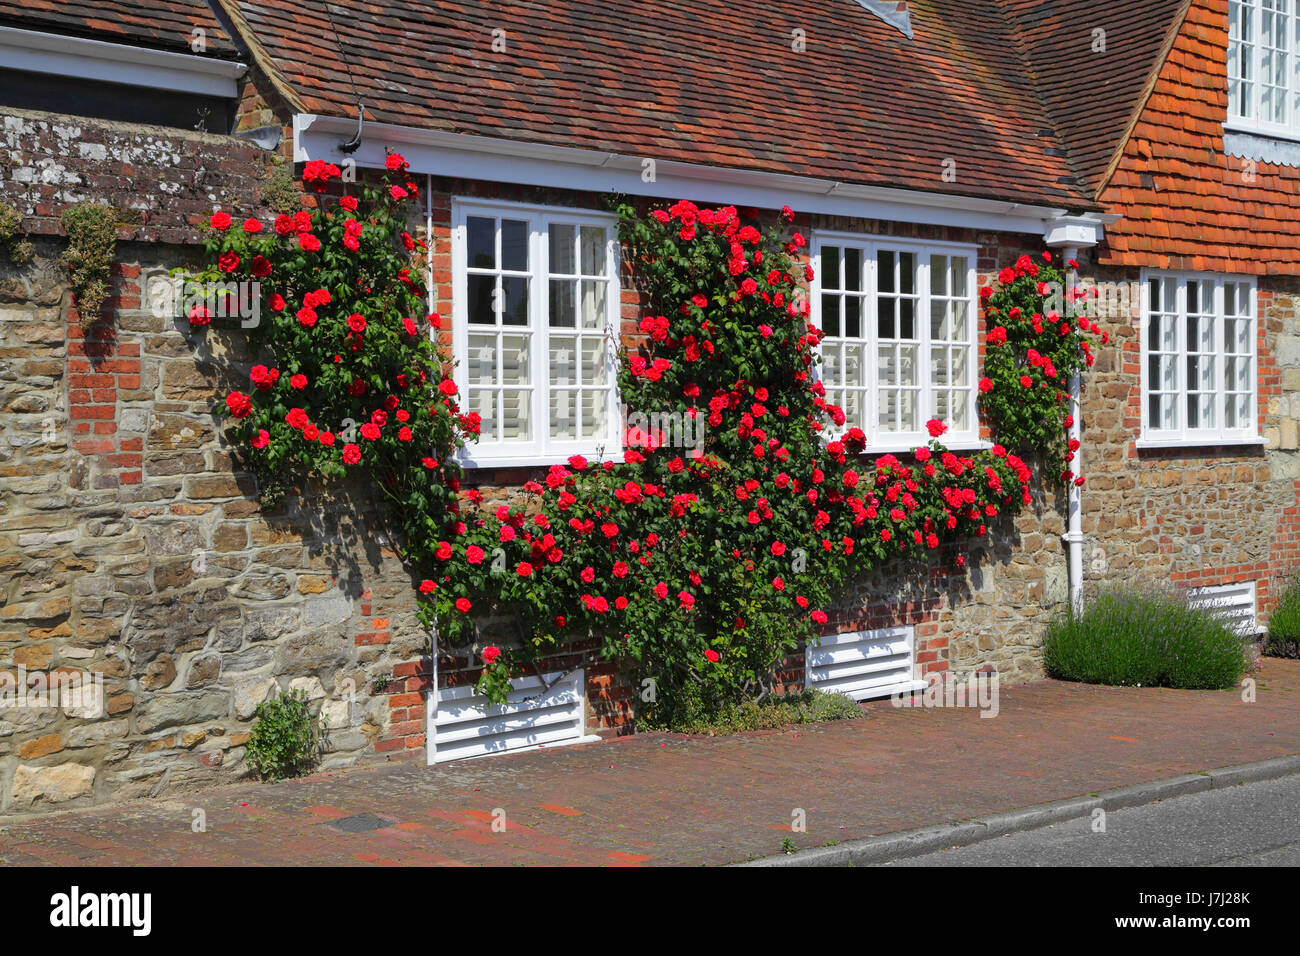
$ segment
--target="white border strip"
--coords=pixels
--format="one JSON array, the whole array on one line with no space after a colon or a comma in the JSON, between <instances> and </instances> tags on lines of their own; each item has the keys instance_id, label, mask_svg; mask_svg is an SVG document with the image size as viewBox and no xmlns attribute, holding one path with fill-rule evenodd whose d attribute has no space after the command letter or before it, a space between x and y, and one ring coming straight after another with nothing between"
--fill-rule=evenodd
<instances>
[{"instance_id":1,"label":"white border strip","mask_svg":"<svg viewBox=\"0 0 1300 956\"><path fill-rule=\"evenodd\" d=\"M161 51L134 46L5 27L0 27L0 68L10 69L186 93L231 98L238 95L237 79L247 70L246 64L216 58Z\"/></svg>"},{"instance_id":2,"label":"white border strip","mask_svg":"<svg viewBox=\"0 0 1300 956\"><path fill-rule=\"evenodd\" d=\"M1099 236L1105 216L1067 216L1067 209L926 192L850 184L819 178L655 160L653 181L642 179L651 158L366 122L361 145L350 159L361 167L382 168L387 147L398 148L416 173L554 188L747 205L770 209L789 204L801 212L994 231L1018 232L1044 236L1066 219L1073 225L1087 222ZM341 164L348 159L337 147L357 134L356 119L299 113L293 118L295 161L321 160Z\"/></svg>"}]
</instances>

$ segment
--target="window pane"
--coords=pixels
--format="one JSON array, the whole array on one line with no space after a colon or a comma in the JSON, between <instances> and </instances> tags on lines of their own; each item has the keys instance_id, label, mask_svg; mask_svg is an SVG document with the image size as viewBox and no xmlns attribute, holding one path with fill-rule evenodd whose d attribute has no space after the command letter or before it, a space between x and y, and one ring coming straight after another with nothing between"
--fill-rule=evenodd
<instances>
[{"instance_id":1,"label":"window pane","mask_svg":"<svg viewBox=\"0 0 1300 956\"><path fill-rule=\"evenodd\" d=\"M549 269L553 275L575 275L577 271L576 260L576 233L574 225L564 224L551 224L549 231Z\"/></svg>"},{"instance_id":2,"label":"window pane","mask_svg":"<svg viewBox=\"0 0 1300 956\"><path fill-rule=\"evenodd\" d=\"M605 433L607 413L607 397L605 392L601 391L583 390L582 395L582 404L581 408L583 437L589 438L598 436Z\"/></svg>"},{"instance_id":3,"label":"window pane","mask_svg":"<svg viewBox=\"0 0 1300 956\"><path fill-rule=\"evenodd\" d=\"M878 303L878 338L883 339L892 339L896 337L895 313L897 300L890 298L881 298Z\"/></svg>"},{"instance_id":4,"label":"window pane","mask_svg":"<svg viewBox=\"0 0 1300 956\"><path fill-rule=\"evenodd\" d=\"M947 348L931 348L931 385L943 386L950 384L949 377L949 369L950 369L948 352Z\"/></svg>"},{"instance_id":5,"label":"window pane","mask_svg":"<svg viewBox=\"0 0 1300 956\"><path fill-rule=\"evenodd\" d=\"M529 321L529 312L528 291L529 279L522 277L507 277L502 277L502 294L501 299L503 324L519 326L527 325Z\"/></svg>"},{"instance_id":6,"label":"window pane","mask_svg":"<svg viewBox=\"0 0 1300 956\"><path fill-rule=\"evenodd\" d=\"M504 335L501 340L501 383L521 385L530 383L529 368L529 340L528 336Z\"/></svg>"},{"instance_id":7,"label":"window pane","mask_svg":"<svg viewBox=\"0 0 1300 956\"><path fill-rule=\"evenodd\" d=\"M494 304L496 284L496 276L469 275L468 279L467 298L468 321L473 324L496 325L496 318Z\"/></svg>"},{"instance_id":8,"label":"window pane","mask_svg":"<svg viewBox=\"0 0 1300 956\"><path fill-rule=\"evenodd\" d=\"M549 345L550 383L554 386L570 386L578 384L577 363L577 337L551 335Z\"/></svg>"},{"instance_id":9,"label":"window pane","mask_svg":"<svg viewBox=\"0 0 1300 956\"><path fill-rule=\"evenodd\" d=\"M581 229L581 241L582 271L585 276L603 277L607 274L606 263L606 231L603 227L583 225Z\"/></svg>"},{"instance_id":10,"label":"window pane","mask_svg":"<svg viewBox=\"0 0 1300 956\"><path fill-rule=\"evenodd\" d=\"M552 327L565 328L574 328L576 324L575 280L565 279L550 279L549 323Z\"/></svg>"},{"instance_id":11,"label":"window pane","mask_svg":"<svg viewBox=\"0 0 1300 956\"><path fill-rule=\"evenodd\" d=\"M478 413L481 419L481 428L480 437L484 440L499 440L499 419L496 413L497 406L495 392L488 390L479 390L469 389L469 403L470 409Z\"/></svg>"},{"instance_id":12,"label":"window pane","mask_svg":"<svg viewBox=\"0 0 1300 956\"><path fill-rule=\"evenodd\" d=\"M867 384L866 368L864 358L867 349L861 346L844 346L843 381L849 385L861 387Z\"/></svg>"},{"instance_id":13,"label":"window pane","mask_svg":"<svg viewBox=\"0 0 1300 956\"><path fill-rule=\"evenodd\" d=\"M822 327L827 336L839 337L841 333L840 315L839 315L841 296L830 294L822 294Z\"/></svg>"},{"instance_id":14,"label":"window pane","mask_svg":"<svg viewBox=\"0 0 1300 956\"><path fill-rule=\"evenodd\" d=\"M470 385L490 385L496 383L496 335L469 335L468 340L468 353L466 365L467 380Z\"/></svg>"},{"instance_id":15,"label":"window pane","mask_svg":"<svg viewBox=\"0 0 1300 956\"><path fill-rule=\"evenodd\" d=\"M472 216L467 218L466 232L467 236L467 265L472 268L493 269L496 265L495 241L496 235L496 220L489 218Z\"/></svg>"},{"instance_id":16,"label":"window pane","mask_svg":"<svg viewBox=\"0 0 1300 956\"><path fill-rule=\"evenodd\" d=\"M591 336L585 336L582 341L581 349L582 355L582 376L584 383L588 385L603 386L607 382L608 373L605 342L603 338Z\"/></svg>"},{"instance_id":17,"label":"window pane","mask_svg":"<svg viewBox=\"0 0 1300 956\"><path fill-rule=\"evenodd\" d=\"M501 410L502 440L528 440L531 436L530 403L530 392L526 390L504 390L501 394Z\"/></svg>"},{"instance_id":18,"label":"window pane","mask_svg":"<svg viewBox=\"0 0 1300 956\"><path fill-rule=\"evenodd\" d=\"M565 389L556 389L551 391L549 403L550 435L553 440L573 440L577 433L577 391Z\"/></svg>"},{"instance_id":19,"label":"window pane","mask_svg":"<svg viewBox=\"0 0 1300 956\"><path fill-rule=\"evenodd\" d=\"M844 334L846 338L855 339L861 338L862 331L861 324L861 315L862 299L854 295L846 295L844 303L845 307L845 330Z\"/></svg>"},{"instance_id":20,"label":"window pane","mask_svg":"<svg viewBox=\"0 0 1300 956\"><path fill-rule=\"evenodd\" d=\"M501 223L501 268L510 271L525 271L529 270L528 247L528 229L526 221L503 219Z\"/></svg>"},{"instance_id":21,"label":"window pane","mask_svg":"<svg viewBox=\"0 0 1300 956\"><path fill-rule=\"evenodd\" d=\"M895 292L897 288L895 271L896 267L895 253L888 250L881 250L878 254L878 287L881 292L888 293Z\"/></svg>"},{"instance_id":22,"label":"window pane","mask_svg":"<svg viewBox=\"0 0 1300 956\"><path fill-rule=\"evenodd\" d=\"M899 299L899 338L904 339L916 339L915 316L915 299Z\"/></svg>"},{"instance_id":23,"label":"window pane","mask_svg":"<svg viewBox=\"0 0 1300 956\"><path fill-rule=\"evenodd\" d=\"M846 249L844 261L845 269L845 289L852 291L863 291L862 278L862 251L854 249Z\"/></svg>"},{"instance_id":24,"label":"window pane","mask_svg":"<svg viewBox=\"0 0 1300 956\"><path fill-rule=\"evenodd\" d=\"M586 329L596 329L603 328L606 323L606 296L607 282L603 280L596 280L584 279L582 283L582 327Z\"/></svg>"},{"instance_id":25,"label":"window pane","mask_svg":"<svg viewBox=\"0 0 1300 956\"><path fill-rule=\"evenodd\" d=\"M821 267L822 271L821 278L823 289L841 289L840 278L840 262L841 248L834 246L823 246L821 256Z\"/></svg>"}]
</instances>

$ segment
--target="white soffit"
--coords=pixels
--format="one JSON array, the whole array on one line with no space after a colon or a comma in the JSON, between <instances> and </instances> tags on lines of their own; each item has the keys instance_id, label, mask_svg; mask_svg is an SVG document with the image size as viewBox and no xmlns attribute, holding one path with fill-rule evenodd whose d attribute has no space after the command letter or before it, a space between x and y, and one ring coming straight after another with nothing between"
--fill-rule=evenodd
<instances>
[{"instance_id":1,"label":"white soffit","mask_svg":"<svg viewBox=\"0 0 1300 956\"><path fill-rule=\"evenodd\" d=\"M414 173L537 186L778 209L788 204L798 212L824 214L953 227L1045 235L1050 223L1069 214L1065 209L936 193L851 184L810 177L655 160L653 181L647 181L647 157L547 145L366 122L360 147L350 157L360 168L382 168L386 146L402 153ZM357 120L300 113L294 117L295 163L317 159L341 165L348 157L337 148L356 135Z\"/></svg>"},{"instance_id":2,"label":"white soffit","mask_svg":"<svg viewBox=\"0 0 1300 956\"><path fill-rule=\"evenodd\" d=\"M5 27L0 27L0 68L185 93L231 98L238 95L237 79L248 69L244 64L207 56L190 55L107 42Z\"/></svg>"}]
</instances>

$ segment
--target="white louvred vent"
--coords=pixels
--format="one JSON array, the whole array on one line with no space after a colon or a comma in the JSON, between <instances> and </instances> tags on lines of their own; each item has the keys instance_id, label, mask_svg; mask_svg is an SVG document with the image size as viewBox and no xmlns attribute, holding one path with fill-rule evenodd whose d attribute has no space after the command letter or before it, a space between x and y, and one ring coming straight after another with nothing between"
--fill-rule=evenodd
<instances>
[{"instance_id":1,"label":"white louvred vent","mask_svg":"<svg viewBox=\"0 0 1300 956\"><path fill-rule=\"evenodd\" d=\"M926 687L926 682L914 679L914 630L910 625L822 636L817 644L808 646L806 650L806 687L822 691L843 693L856 701L906 692Z\"/></svg>"},{"instance_id":2,"label":"white louvred vent","mask_svg":"<svg viewBox=\"0 0 1300 956\"><path fill-rule=\"evenodd\" d=\"M556 746L600 739L585 733L584 671L577 671L563 677L558 673L545 674L546 683L553 685L546 691L540 678L531 676L514 680L506 705L493 705L484 696L476 694L472 685L438 690L431 698L429 762L434 763L535 748L541 746Z\"/></svg>"},{"instance_id":3,"label":"white louvred vent","mask_svg":"<svg viewBox=\"0 0 1300 956\"><path fill-rule=\"evenodd\" d=\"M1256 607L1256 583L1252 581L1228 585L1192 589L1188 593L1188 602L1190 606L1208 611L1228 624L1235 632L1244 636L1254 636L1258 630Z\"/></svg>"}]
</instances>

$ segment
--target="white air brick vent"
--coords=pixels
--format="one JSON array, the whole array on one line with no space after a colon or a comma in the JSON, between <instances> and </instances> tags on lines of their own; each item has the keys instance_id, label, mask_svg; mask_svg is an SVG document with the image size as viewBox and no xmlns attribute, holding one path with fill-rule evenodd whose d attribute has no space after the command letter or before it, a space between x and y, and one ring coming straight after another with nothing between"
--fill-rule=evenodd
<instances>
[{"instance_id":1,"label":"white air brick vent","mask_svg":"<svg viewBox=\"0 0 1300 956\"><path fill-rule=\"evenodd\" d=\"M534 748L542 745L555 746L599 739L585 734L584 672L579 670L559 680L544 694L542 681L536 676L515 679L505 705L492 705L484 696L476 694L472 685L438 690L431 696L429 764ZM545 674L548 683L557 681L559 673Z\"/></svg>"},{"instance_id":2,"label":"white air brick vent","mask_svg":"<svg viewBox=\"0 0 1300 956\"><path fill-rule=\"evenodd\" d=\"M1256 582L1251 581L1229 585L1192 589L1188 594L1188 602L1191 606L1207 610L1222 620L1240 634L1253 637L1259 631L1256 610Z\"/></svg>"},{"instance_id":3,"label":"white air brick vent","mask_svg":"<svg viewBox=\"0 0 1300 956\"><path fill-rule=\"evenodd\" d=\"M817 644L810 644L806 650L806 687L828 692L838 692L857 700L886 696L924 688L926 682L914 679L914 629L910 626L904 626L823 636Z\"/></svg>"}]
</instances>

